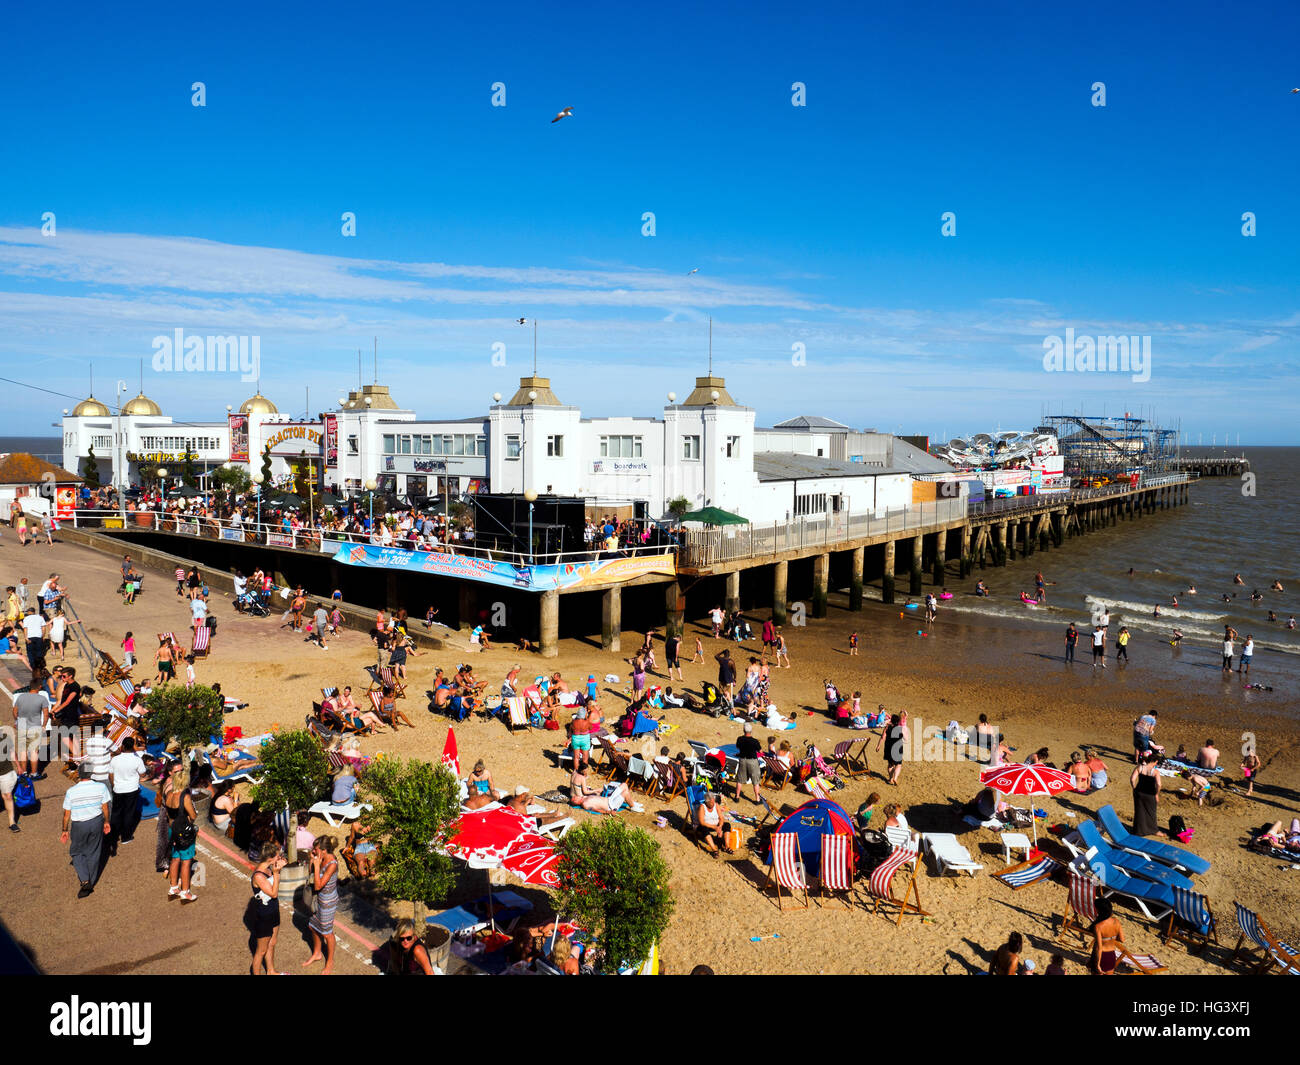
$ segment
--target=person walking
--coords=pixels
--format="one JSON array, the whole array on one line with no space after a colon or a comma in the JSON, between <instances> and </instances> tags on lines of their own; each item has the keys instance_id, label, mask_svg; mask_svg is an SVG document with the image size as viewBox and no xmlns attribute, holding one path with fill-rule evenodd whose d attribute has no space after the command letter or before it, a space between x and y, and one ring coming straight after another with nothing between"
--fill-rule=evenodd
<instances>
[{"instance_id":1,"label":"person walking","mask_svg":"<svg viewBox=\"0 0 1300 1065\"><path fill-rule=\"evenodd\" d=\"M35 679L28 689L18 694L13 700L13 711L16 736L16 760L19 773L26 773L36 780L45 779L45 774L40 771L41 746L46 742L46 729L50 720L50 702L40 689L40 681Z\"/></svg>"},{"instance_id":2,"label":"person walking","mask_svg":"<svg viewBox=\"0 0 1300 1065\"><path fill-rule=\"evenodd\" d=\"M675 631L665 637L665 656L668 679L672 680L676 670L676 679L684 680L680 666L679 658L681 638Z\"/></svg>"},{"instance_id":3,"label":"person walking","mask_svg":"<svg viewBox=\"0 0 1300 1065\"><path fill-rule=\"evenodd\" d=\"M44 663L46 652L46 637L49 630L49 624L33 606L28 608L22 623L26 644L25 650L29 667L34 674Z\"/></svg>"},{"instance_id":4,"label":"person walking","mask_svg":"<svg viewBox=\"0 0 1300 1065\"><path fill-rule=\"evenodd\" d=\"M80 885L77 898L85 898L92 893L99 876L103 854L104 837L110 832L110 812L111 796L104 785L92 779L92 767L84 762L78 770L79 782L68 789L63 798L63 816L60 841L69 845L69 851Z\"/></svg>"},{"instance_id":5,"label":"person walking","mask_svg":"<svg viewBox=\"0 0 1300 1065\"><path fill-rule=\"evenodd\" d=\"M1147 751L1132 773L1130 781L1133 793L1134 811L1133 831L1135 835L1146 837L1159 834L1158 823L1157 806L1161 789L1161 779L1157 768L1161 756L1155 751Z\"/></svg>"},{"instance_id":6,"label":"person walking","mask_svg":"<svg viewBox=\"0 0 1300 1065\"><path fill-rule=\"evenodd\" d=\"M1106 665L1104 656L1106 629L1099 624L1095 628L1092 636L1093 658L1093 668L1095 669L1100 661L1101 668L1105 669Z\"/></svg>"},{"instance_id":7,"label":"person walking","mask_svg":"<svg viewBox=\"0 0 1300 1065\"><path fill-rule=\"evenodd\" d=\"M1238 671L1240 675L1248 675L1250 670L1251 661L1253 657L1254 649L1253 635L1248 634L1240 655Z\"/></svg>"},{"instance_id":8,"label":"person walking","mask_svg":"<svg viewBox=\"0 0 1300 1065\"><path fill-rule=\"evenodd\" d=\"M726 696L729 703L733 699L736 674L735 666L730 655L730 649L725 648L714 657L719 664L718 675L718 686Z\"/></svg>"},{"instance_id":9,"label":"person walking","mask_svg":"<svg viewBox=\"0 0 1300 1065\"><path fill-rule=\"evenodd\" d=\"M135 750L135 738L128 736L123 740L121 752L112 758L109 764L109 785L112 796L112 807L110 816L111 832L111 853L115 854L118 845L131 843L141 818L141 805L140 780L147 770L142 758Z\"/></svg>"},{"instance_id":10,"label":"person walking","mask_svg":"<svg viewBox=\"0 0 1300 1065\"><path fill-rule=\"evenodd\" d=\"M1117 638L1117 650L1116 657L1117 663L1120 661L1128 662L1127 648L1130 638L1130 633L1126 626L1122 626L1119 631Z\"/></svg>"},{"instance_id":11,"label":"person walking","mask_svg":"<svg viewBox=\"0 0 1300 1065\"><path fill-rule=\"evenodd\" d=\"M281 919L278 897L280 874L287 862L277 844L267 849L268 853L256 867L251 877L252 897L249 916L254 942L254 949L251 967L251 975L278 975L274 955Z\"/></svg>"},{"instance_id":12,"label":"person walking","mask_svg":"<svg viewBox=\"0 0 1300 1065\"><path fill-rule=\"evenodd\" d=\"M177 765L168 776L165 808L169 822L168 843L169 864L168 868L169 882L168 899L180 898L183 904L193 903L197 898L190 889L191 868L196 851L197 831L195 809L187 785L188 771L184 765Z\"/></svg>"},{"instance_id":13,"label":"person walking","mask_svg":"<svg viewBox=\"0 0 1300 1065\"><path fill-rule=\"evenodd\" d=\"M325 643L326 632L330 622L329 615L323 603L319 603L313 613L313 635L317 644L324 650L329 649ZM393 664L390 658L390 665ZM404 661L400 664L404 665Z\"/></svg>"},{"instance_id":14,"label":"person walking","mask_svg":"<svg viewBox=\"0 0 1300 1065\"><path fill-rule=\"evenodd\" d=\"M742 734L736 741L738 753L738 766L736 778L736 790L737 802L740 798L742 786L747 782L752 783L753 793L753 800L756 805L760 802L759 787L761 776L761 765L760 756L762 749L760 742L753 735L753 722L746 722Z\"/></svg>"},{"instance_id":15,"label":"person walking","mask_svg":"<svg viewBox=\"0 0 1300 1065\"><path fill-rule=\"evenodd\" d=\"M1075 661L1075 653L1078 641L1078 630L1072 621L1066 630L1065 639L1065 661L1068 663Z\"/></svg>"},{"instance_id":16,"label":"person walking","mask_svg":"<svg viewBox=\"0 0 1300 1065\"><path fill-rule=\"evenodd\" d=\"M16 733L14 726L0 724L0 797L3 801L8 815L10 832L19 832L20 828L17 823L16 808L13 795L18 779L18 772L15 760L17 749Z\"/></svg>"}]
</instances>

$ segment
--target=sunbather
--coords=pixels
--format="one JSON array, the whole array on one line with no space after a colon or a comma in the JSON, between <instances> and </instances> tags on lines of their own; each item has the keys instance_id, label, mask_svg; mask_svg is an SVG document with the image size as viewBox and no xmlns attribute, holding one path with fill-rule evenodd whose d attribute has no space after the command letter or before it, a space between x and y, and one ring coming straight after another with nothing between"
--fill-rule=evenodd
<instances>
[{"instance_id":1,"label":"sunbather","mask_svg":"<svg viewBox=\"0 0 1300 1065\"><path fill-rule=\"evenodd\" d=\"M1284 832L1281 820L1273 823L1268 829L1256 836L1252 843L1257 846L1264 845L1290 851L1300 851L1300 818L1293 818L1289 830Z\"/></svg>"},{"instance_id":2,"label":"sunbather","mask_svg":"<svg viewBox=\"0 0 1300 1065\"><path fill-rule=\"evenodd\" d=\"M565 813L558 811L543 811L539 813L529 813L528 807L532 804L533 798L529 789L523 785L517 785L511 797L505 801L505 805L519 814L534 818L540 827L554 823L565 818Z\"/></svg>"},{"instance_id":3,"label":"sunbather","mask_svg":"<svg viewBox=\"0 0 1300 1065\"><path fill-rule=\"evenodd\" d=\"M261 767L260 761L256 756L233 745L221 748L209 756L210 763L215 774L218 778L225 777L237 772L244 772Z\"/></svg>"},{"instance_id":4,"label":"sunbather","mask_svg":"<svg viewBox=\"0 0 1300 1065\"><path fill-rule=\"evenodd\" d=\"M614 813L626 803L629 789L625 781L616 784L608 795L604 794L602 789L592 789L587 784L586 772L576 771L571 775L570 788L571 804L595 813Z\"/></svg>"},{"instance_id":5,"label":"sunbather","mask_svg":"<svg viewBox=\"0 0 1300 1065\"><path fill-rule=\"evenodd\" d=\"M480 759L475 764L472 771L466 780L471 796L488 796L490 801L500 800L502 794L495 786L490 772L486 770L485 763Z\"/></svg>"}]
</instances>

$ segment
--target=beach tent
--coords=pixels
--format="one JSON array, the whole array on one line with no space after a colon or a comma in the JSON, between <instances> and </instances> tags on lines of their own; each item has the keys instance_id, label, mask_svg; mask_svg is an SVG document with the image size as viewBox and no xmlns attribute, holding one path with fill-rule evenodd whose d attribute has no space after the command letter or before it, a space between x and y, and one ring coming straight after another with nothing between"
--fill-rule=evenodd
<instances>
[{"instance_id":1,"label":"beach tent","mask_svg":"<svg viewBox=\"0 0 1300 1065\"><path fill-rule=\"evenodd\" d=\"M811 876L818 876L823 835L848 835L854 840L855 854L858 850L857 837L852 817L838 804L828 799L815 799L804 804L790 814L776 826L773 833L792 832L797 834L806 872Z\"/></svg>"},{"instance_id":2,"label":"beach tent","mask_svg":"<svg viewBox=\"0 0 1300 1065\"><path fill-rule=\"evenodd\" d=\"M711 506L683 514L679 521L683 523L692 522L717 526L749 524L749 520L716 507Z\"/></svg>"}]
</instances>

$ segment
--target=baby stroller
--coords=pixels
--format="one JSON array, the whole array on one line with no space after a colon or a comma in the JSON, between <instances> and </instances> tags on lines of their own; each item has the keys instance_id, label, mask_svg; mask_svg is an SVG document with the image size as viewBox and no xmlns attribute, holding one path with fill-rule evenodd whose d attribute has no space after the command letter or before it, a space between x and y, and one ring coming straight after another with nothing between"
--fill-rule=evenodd
<instances>
[{"instance_id":1,"label":"baby stroller","mask_svg":"<svg viewBox=\"0 0 1300 1065\"><path fill-rule=\"evenodd\" d=\"M724 716L732 711L733 705L729 697L712 683L705 681L702 685L702 690L704 701L704 711L715 717Z\"/></svg>"},{"instance_id":2,"label":"baby stroller","mask_svg":"<svg viewBox=\"0 0 1300 1065\"><path fill-rule=\"evenodd\" d=\"M252 617L269 617L269 609L261 595L247 592L235 599L234 603L235 609Z\"/></svg>"}]
</instances>

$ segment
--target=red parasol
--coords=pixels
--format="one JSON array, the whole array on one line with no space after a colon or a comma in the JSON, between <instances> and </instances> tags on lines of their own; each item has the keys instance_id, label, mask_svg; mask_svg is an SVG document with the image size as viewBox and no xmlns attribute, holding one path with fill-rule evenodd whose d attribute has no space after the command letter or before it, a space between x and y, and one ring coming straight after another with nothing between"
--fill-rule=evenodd
<instances>
[{"instance_id":1,"label":"red parasol","mask_svg":"<svg viewBox=\"0 0 1300 1065\"><path fill-rule=\"evenodd\" d=\"M447 851L454 857L482 862L500 861L506 857L513 844L530 834L536 834L536 823L532 818L519 814L505 806L496 807L465 813L460 816L454 833L447 845Z\"/></svg>"},{"instance_id":2,"label":"red parasol","mask_svg":"<svg viewBox=\"0 0 1300 1065\"><path fill-rule=\"evenodd\" d=\"M1074 789L1074 780L1070 774L1045 765L1035 764L1013 764L983 770L980 774L980 783L1006 795L1054 795ZM1036 846L1036 825L1031 804L1031 821Z\"/></svg>"},{"instance_id":3,"label":"red parasol","mask_svg":"<svg viewBox=\"0 0 1300 1065\"><path fill-rule=\"evenodd\" d=\"M449 726L441 761L450 767L454 775L459 776L460 772L458 756L458 748L453 729Z\"/></svg>"},{"instance_id":4,"label":"red parasol","mask_svg":"<svg viewBox=\"0 0 1300 1065\"><path fill-rule=\"evenodd\" d=\"M550 888L559 887L559 879L555 869L559 856L555 850L553 840L534 832L522 837L512 844L501 864L524 883L538 884Z\"/></svg>"}]
</instances>

